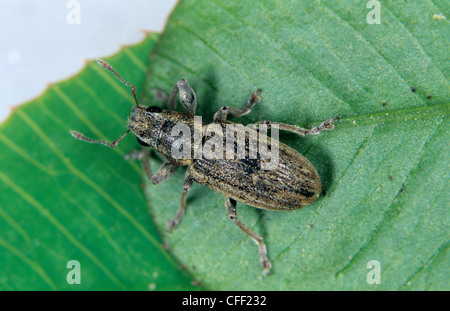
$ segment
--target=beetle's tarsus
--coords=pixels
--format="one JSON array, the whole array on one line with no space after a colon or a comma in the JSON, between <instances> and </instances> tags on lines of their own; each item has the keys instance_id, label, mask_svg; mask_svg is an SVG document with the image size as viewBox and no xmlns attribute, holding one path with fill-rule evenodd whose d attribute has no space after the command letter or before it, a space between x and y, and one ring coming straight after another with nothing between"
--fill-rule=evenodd
<instances>
[{"instance_id":1,"label":"beetle's tarsus","mask_svg":"<svg viewBox=\"0 0 450 311\"><path fill-rule=\"evenodd\" d=\"M265 276L270 275L271 271L272 263L271 265L270 261L266 260L267 261L262 261L261 264L263 271L263 275Z\"/></svg>"},{"instance_id":2,"label":"beetle's tarsus","mask_svg":"<svg viewBox=\"0 0 450 311\"><path fill-rule=\"evenodd\" d=\"M175 218L173 219L168 222L168 226L166 230L167 232L171 232L173 230L178 226L179 222L179 220Z\"/></svg>"},{"instance_id":3,"label":"beetle's tarsus","mask_svg":"<svg viewBox=\"0 0 450 311\"><path fill-rule=\"evenodd\" d=\"M265 244L263 241L262 237L255 233L237 218L236 205L236 200L226 197L225 198L225 205L229 218L243 231L249 236L253 239L253 240L258 246L260 257L260 262L263 269L263 274L266 275L270 273L271 266L272 266L267 256L267 249Z\"/></svg>"},{"instance_id":4,"label":"beetle's tarsus","mask_svg":"<svg viewBox=\"0 0 450 311\"><path fill-rule=\"evenodd\" d=\"M214 116L214 122L220 121L222 122L226 120L228 113L229 113L234 116L234 117L239 118L251 112L251 109L262 99L259 95L261 91L261 89L257 89L259 90L254 91L251 95L246 106L240 110L235 107L229 106L222 106L219 110Z\"/></svg>"},{"instance_id":5,"label":"beetle's tarsus","mask_svg":"<svg viewBox=\"0 0 450 311\"><path fill-rule=\"evenodd\" d=\"M320 130L330 130L334 129L334 125L333 123L339 120L339 117L336 117L329 119L325 121L318 127L320 133Z\"/></svg>"}]
</instances>

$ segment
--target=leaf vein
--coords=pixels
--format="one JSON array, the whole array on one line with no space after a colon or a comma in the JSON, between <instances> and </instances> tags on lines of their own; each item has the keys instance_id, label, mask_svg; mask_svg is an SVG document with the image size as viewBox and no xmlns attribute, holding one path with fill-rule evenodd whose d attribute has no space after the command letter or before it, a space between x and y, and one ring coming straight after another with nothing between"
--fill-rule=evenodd
<instances>
[{"instance_id":1,"label":"leaf vein","mask_svg":"<svg viewBox=\"0 0 450 311\"><path fill-rule=\"evenodd\" d=\"M24 160L28 162L34 166L38 169L51 176L55 176L59 173L58 172L41 164L41 163L29 155L30 154L17 145L3 134L3 133L0 132L0 140L6 144L9 148L15 152Z\"/></svg>"},{"instance_id":2,"label":"leaf vein","mask_svg":"<svg viewBox=\"0 0 450 311\"><path fill-rule=\"evenodd\" d=\"M400 287L401 288L406 288L414 277L424 270L429 269L432 264L439 258L448 247L448 240L447 240L437 247L437 249L434 254L431 255L428 259L425 264L421 265L417 270L412 273Z\"/></svg>"},{"instance_id":3,"label":"leaf vein","mask_svg":"<svg viewBox=\"0 0 450 311\"><path fill-rule=\"evenodd\" d=\"M42 216L43 216L59 230L66 238L89 258L108 276L111 280L122 288L126 288L101 262L96 256L92 253L79 241L75 237L54 217L37 201L26 191L19 186L10 179L7 176L0 172L0 179L9 187L32 206L38 210Z\"/></svg>"},{"instance_id":4,"label":"leaf vein","mask_svg":"<svg viewBox=\"0 0 450 311\"><path fill-rule=\"evenodd\" d=\"M58 289L47 274L45 272L38 264L29 258L23 253L18 249L1 238L0 239L0 246L1 246L13 254L21 260L26 264L40 276L44 281L52 290L56 290Z\"/></svg>"},{"instance_id":5,"label":"leaf vein","mask_svg":"<svg viewBox=\"0 0 450 311\"><path fill-rule=\"evenodd\" d=\"M143 73L147 73L148 69L146 65L142 62L130 48L126 48L123 50L125 53L131 60Z\"/></svg>"},{"instance_id":6,"label":"leaf vein","mask_svg":"<svg viewBox=\"0 0 450 311\"><path fill-rule=\"evenodd\" d=\"M243 19L232 13L225 7L224 7L215 0L213 2L218 6L223 9L230 14L248 28L250 28L253 32L257 33L265 38L268 42L272 42L273 44L278 46L279 50L281 51L294 62L298 65L302 67L305 71L309 73L311 77L326 89L337 99L352 109L353 111L358 112L358 110L351 103L347 102L336 93L332 88L325 84L325 82L318 78L314 72L310 70L301 63L297 62L297 60L291 52L279 41L265 33L256 28L252 25L245 23Z\"/></svg>"},{"instance_id":7,"label":"leaf vein","mask_svg":"<svg viewBox=\"0 0 450 311\"><path fill-rule=\"evenodd\" d=\"M372 232L366 241L351 258L349 262L342 268L337 272L335 276L337 277L350 267L356 257L360 254L362 250L367 248L370 244L372 240L376 237L378 233L384 225L392 211L397 207L399 203L398 203L397 199L401 193L400 192L392 199L391 203L384 213L382 218L376 227L372 231ZM410 177L407 177L403 183L403 188L407 181L410 178L412 173L418 166L422 159L422 155L428 143L436 132L436 128L435 130L423 144L419 153L415 166L409 172ZM437 127L441 124L439 123Z\"/></svg>"},{"instance_id":8,"label":"leaf vein","mask_svg":"<svg viewBox=\"0 0 450 311\"><path fill-rule=\"evenodd\" d=\"M434 62L432 57L429 54L429 53L421 43L418 37L415 36L407 26L407 25L403 23L399 17L394 14L392 10L389 10L391 14L402 26L414 40L419 46L423 55L432 63L434 68L438 71L445 80L448 81L446 77L439 68ZM389 4L386 5L389 7Z\"/></svg>"},{"instance_id":9,"label":"leaf vein","mask_svg":"<svg viewBox=\"0 0 450 311\"><path fill-rule=\"evenodd\" d=\"M129 212L111 197L102 189L99 186L71 164L70 160L64 156L45 134L41 130L22 110L17 110L16 112L55 153L72 173L89 186L113 206L116 210L136 227L138 231L142 233L166 258L170 262L176 267L178 267L178 265L164 249L161 244L157 242L156 238L151 235Z\"/></svg>"},{"instance_id":10,"label":"leaf vein","mask_svg":"<svg viewBox=\"0 0 450 311\"><path fill-rule=\"evenodd\" d=\"M324 3L323 4L326 9L327 9L343 23L353 30L365 43L367 43L371 50L377 53L392 69L396 74L399 77L403 80L408 88L410 87L409 83L390 61L389 61L383 53L378 49L358 30L351 24L343 19L338 13ZM427 104L424 100L424 99L417 95L418 99L419 98L422 103Z\"/></svg>"}]
</instances>

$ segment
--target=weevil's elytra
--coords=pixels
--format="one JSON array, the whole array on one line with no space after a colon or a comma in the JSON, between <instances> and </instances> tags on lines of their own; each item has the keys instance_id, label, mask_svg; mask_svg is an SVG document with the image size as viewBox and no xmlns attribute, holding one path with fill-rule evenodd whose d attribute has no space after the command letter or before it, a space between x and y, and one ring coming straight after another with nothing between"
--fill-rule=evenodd
<instances>
[{"instance_id":1,"label":"weevil's elytra","mask_svg":"<svg viewBox=\"0 0 450 311\"><path fill-rule=\"evenodd\" d=\"M212 159L197 159L190 167L192 179L197 182L240 202L260 208L272 210L295 210L316 200L321 192L321 185L320 178L313 166L306 159L293 149L279 142L279 161L277 169L261 171L261 159L249 159L248 155L243 159L220 161Z\"/></svg>"},{"instance_id":2,"label":"weevil's elytra","mask_svg":"<svg viewBox=\"0 0 450 311\"><path fill-rule=\"evenodd\" d=\"M112 143L91 139L78 132L71 131L72 136L80 140L115 147L121 139L131 131L135 134L139 143L143 146L153 148L167 159L154 175L149 166L149 151L144 149L143 166L150 180L156 185L174 175L179 166L187 166L179 210L176 215L169 223L169 230L174 229L180 222L185 212L187 195L194 181L224 195L225 205L229 218L243 231L253 239L258 246L261 265L265 274L270 273L271 265L267 255L267 249L261 237L254 232L238 219L236 209L237 201L256 207L264 209L282 211L296 210L316 200L321 192L321 182L318 173L309 161L295 150L260 132L263 127L290 131L303 136L319 134L323 130L330 130L334 128L333 124L338 118L328 119L317 127L306 129L288 124L265 121L257 122L254 128L240 126L227 120L228 113L238 118L250 112L254 105L260 100L259 91L252 93L246 106L240 110L234 107L224 106L214 115L213 122L208 124L198 121L195 112L197 101L195 93L186 80L178 81L168 98L168 111L156 106L140 106L137 100L134 86L125 80L107 63L98 59L100 65L114 74L125 84L130 87L136 103L128 119L128 130ZM179 128L187 129L187 142L194 142L182 157L176 156L174 152L183 152L185 146L179 144L180 136L176 134ZM239 146L239 141L232 141L232 145L227 145L224 139L209 149L211 140L218 138L243 138L244 143ZM267 158L260 149L254 154L253 143L258 146L265 145L269 151L278 151ZM186 112L175 112L177 93ZM235 152L239 150L243 151L243 157L229 157L230 150ZM271 169L266 169L268 161L277 160ZM201 154L207 149L214 157L207 156L208 152ZM256 141L252 141L251 137L257 137ZM231 127L234 131L228 132Z\"/></svg>"}]
</instances>

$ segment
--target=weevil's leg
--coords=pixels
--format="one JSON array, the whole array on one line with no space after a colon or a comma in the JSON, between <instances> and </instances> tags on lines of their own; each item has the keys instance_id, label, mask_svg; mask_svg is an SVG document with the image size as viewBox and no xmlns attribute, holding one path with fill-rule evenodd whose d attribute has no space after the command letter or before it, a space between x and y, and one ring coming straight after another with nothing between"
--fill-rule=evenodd
<instances>
[{"instance_id":1,"label":"weevil's leg","mask_svg":"<svg viewBox=\"0 0 450 311\"><path fill-rule=\"evenodd\" d=\"M225 121L227 118L228 112L229 114L229 108L231 108L227 106L223 106L214 114L213 119L214 122Z\"/></svg>"},{"instance_id":2,"label":"weevil's leg","mask_svg":"<svg viewBox=\"0 0 450 311\"><path fill-rule=\"evenodd\" d=\"M302 136L309 135L316 135L320 133L321 131L326 130L332 130L334 127L333 123L339 119L338 117L334 117L325 121L320 125L311 129L307 129L292 125L281 123L268 121L268 120L256 122L254 126L258 127L262 124L266 125L268 129L272 127L272 126L276 124L277 125L279 129L292 132L298 134Z\"/></svg>"},{"instance_id":3,"label":"weevil's leg","mask_svg":"<svg viewBox=\"0 0 450 311\"><path fill-rule=\"evenodd\" d=\"M195 114L196 106L197 105L195 92L190 86L186 80L182 79L183 80L179 80L172 90L171 94L170 94L168 102L168 106L170 110L175 110L176 106L176 96L179 91L179 98L181 103L186 110L186 111L190 113Z\"/></svg>"},{"instance_id":4,"label":"weevil's leg","mask_svg":"<svg viewBox=\"0 0 450 311\"><path fill-rule=\"evenodd\" d=\"M261 92L260 88L254 92L251 95L246 106L240 110L234 107L229 107L229 113L230 113L235 117L239 118L249 113L254 106L262 99L259 95Z\"/></svg>"},{"instance_id":5,"label":"weevil's leg","mask_svg":"<svg viewBox=\"0 0 450 311\"><path fill-rule=\"evenodd\" d=\"M171 220L169 222L167 231L170 231L176 228L180 222L182 217L184 216L186 205L186 200L188 191L192 188L193 181L190 175L190 168L188 167L186 171L185 178L183 186L183 192L182 194L180 206L176 216Z\"/></svg>"},{"instance_id":6,"label":"weevil's leg","mask_svg":"<svg viewBox=\"0 0 450 311\"><path fill-rule=\"evenodd\" d=\"M82 134L78 132L74 131L71 130L70 133L73 137L79 140L84 141L90 143L101 144L106 146L112 148L116 147L120 140L124 138L130 131L131 130L128 130L118 138L111 143L107 142L108 141L97 140L89 138Z\"/></svg>"},{"instance_id":7,"label":"weevil's leg","mask_svg":"<svg viewBox=\"0 0 450 311\"><path fill-rule=\"evenodd\" d=\"M260 262L263 269L263 274L269 274L272 266L267 256L267 249L264 243L262 238L251 230L237 218L236 207L236 200L226 197L225 198L225 204L229 218L243 231L252 238L254 242L258 245L260 257Z\"/></svg>"},{"instance_id":8,"label":"weevil's leg","mask_svg":"<svg viewBox=\"0 0 450 311\"><path fill-rule=\"evenodd\" d=\"M214 116L214 120L215 122L220 121L225 121L229 112L231 114L235 117L239 118L244 115L248 114L251 110L261 98L259 95L261 91L259 89L254 92L251 95L246 106L240 110L234 107L230 106L222 106L219 110Z\"/></svg>"},{"instance_id":9,"label":"weevil's leg","mask_svg":"<svg viewBox=\"0 0 450 311\"><path fill-rule=\"evenodd\" d=\"M150 149L144 149L138 152L137 157L142 161L143 167L149 180L151 180L154 185L158 184L168 179L174 175L178 168L178 166L173 164L168 161L164 162L160 167L155 175L153 175L149 160L150 158ZM135 152L127 158L136 157Z\"/></svg>"},{"instance_id":10,"label":"weevil's leg","mask_svg":"<svg viewBox=\"0 0 450 311\"><path fill-rule=\"evenodd\" d=\"M168 102L167 102L169 110L173 111L174 110L176 109L176 97L178 90L178 82L173 88L170 95L169 96Z\"/></svg>"},{"instance_id":11,"label":"weevil's leg","mask_svg":"<svg viewBox=\"0 0 450 311\"><path fill-rule=\"evenodd\" d=\"M146 172L147 176L150 179L148 180L152 180L153 175L152 170L150 164L150 150L148 149L143 149L140 153L139 155L145 172Z\"/></svg>"},{"instance_id":12,"label":"weevil's leg","mask_svg":"<svg viewBox=\"0 0 450 311\"><path fill-rule=\"evenodd\" d=\"M149 175L149 177L153 184L158 184L168 179L173 176L176 172L178 168L178 166L171 163L172 162L166 161L161 165L156 174L151 177Z\"/></svg>"},{"instance_id":13,"label":"weevil's leg","mask_svg":"<svg viewBox=\"0 0 450 311\"><path fill-rule=\"evenodd\" d=\"M96 60L99 65L105 69L111 72L123 83L127 86L131 88L131 91L133 95L136 105L137 106L139 106L136 94L136 89L134 85L125 80L113 69L111 65L110 65L105 61L99 58L96 59Z\"/></svg>"}]
</instances>

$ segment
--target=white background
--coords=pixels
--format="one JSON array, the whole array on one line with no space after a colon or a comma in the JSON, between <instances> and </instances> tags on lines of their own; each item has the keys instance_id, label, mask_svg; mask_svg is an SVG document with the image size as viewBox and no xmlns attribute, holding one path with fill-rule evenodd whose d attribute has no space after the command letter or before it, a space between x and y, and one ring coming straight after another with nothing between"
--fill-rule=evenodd
<instances>
[{"instance_id":1,"label":"white background","mask_svg":"<svg viewBox=\"0 0 450 311\"><path fill-rule=\"evenodd\" d=\"M155 31L159 32L163 30L167 18L177 1L173 0L148 0L144 1L132 0L123 1L91 0L77 0L80 6L80 24L68 24L67 17L73 9L67 7L69 0L1 0L0 19L0 123L6 118L13 107L37 96L43 92L47 84L61 80L79 71L84 64L83 60L110 55L120 49L120 45L136 43L143 39L144 35L141 30Z\"/></svg>"}]
</instances>

